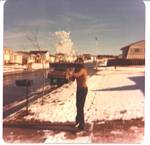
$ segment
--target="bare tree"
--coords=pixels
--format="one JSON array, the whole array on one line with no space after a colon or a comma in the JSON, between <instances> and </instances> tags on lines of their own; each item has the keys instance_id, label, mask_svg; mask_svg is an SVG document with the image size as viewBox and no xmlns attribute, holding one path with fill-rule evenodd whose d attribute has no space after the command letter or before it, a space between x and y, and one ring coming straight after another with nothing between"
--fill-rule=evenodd
<instances>
[{"instance_id":1,"label":"bare tree","mask_svg":"<svg viewBox=\"0 0 150 145\"><path fill-rule=\"evenodd\" d=\"M38 35L38 31L34 32L33 32L26 35L27 40L31 42L30 43L34 46L33 47L39 51L42 51L42 49L39 42ZM44 59L41 53L39 53L41 60L42 65L42 69L43 73L42 72L43 76L43 81L42 94L43 92L42 99L42 104L41 102L42 106L44 104L44 100L45 88L45 70L44 63Z\"/></svg>"},{"instance_id":2,"label":"bare tree","mask_svg":"<svg viewBox=\"0 0 150 145\"><path fill-rule=\"evenodd\" d=\"M26 35L26 37L37 50L41 51L41 49L38 38L38 31L34 32L31 33L30 31L30 33Z\"/></svg>"}]
</instances>

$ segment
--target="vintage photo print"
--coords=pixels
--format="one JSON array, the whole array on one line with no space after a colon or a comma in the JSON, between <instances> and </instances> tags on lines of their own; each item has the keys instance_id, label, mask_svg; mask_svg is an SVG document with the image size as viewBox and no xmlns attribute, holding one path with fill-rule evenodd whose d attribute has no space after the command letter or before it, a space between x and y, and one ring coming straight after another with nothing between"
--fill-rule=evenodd
<instances>
[{"instance_id":1,"label":"vintage photo print","mask_svg":"<svg viewBox=\"0 0 150 145\"><path fill-rule=\"evenodd\" d=\"M127 143L140 143L144 142L145 122L145 61L146 55L145 50L146 44L145 35L145 5L143 0L7 0L4 5L3 62L3 117L2 121L3 125L3 132L2 136L5 143L81 143L103 143L101 144L114 143L120 144Z\"/></svg>"}]
</instances>

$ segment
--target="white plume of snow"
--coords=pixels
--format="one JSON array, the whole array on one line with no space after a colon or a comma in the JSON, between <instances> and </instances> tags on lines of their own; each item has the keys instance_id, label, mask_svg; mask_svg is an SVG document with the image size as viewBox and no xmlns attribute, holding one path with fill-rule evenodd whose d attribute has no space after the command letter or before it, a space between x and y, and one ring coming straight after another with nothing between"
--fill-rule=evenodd
<instances>
[{"instance_id":1,"label":"white plume of snow","mask_svg":"<svg viewBox=\"0 0 150 145\"><path fill-rule=\"evenodd\" d=\"M74 55L75 53L74 49L73 48L74 43L73 42L70 37L70 32L67 32L63 30L64 31L58 31L54 33L55 43L56 53L62 53L68 55Z\"/></svg>"}]
</instances>

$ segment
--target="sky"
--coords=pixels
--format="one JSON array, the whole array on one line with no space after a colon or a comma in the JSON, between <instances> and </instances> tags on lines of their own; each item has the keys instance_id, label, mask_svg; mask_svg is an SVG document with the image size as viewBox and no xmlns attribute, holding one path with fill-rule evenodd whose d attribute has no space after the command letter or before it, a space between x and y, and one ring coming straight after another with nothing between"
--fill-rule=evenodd
<instances>
[{"instance_id":1,"label":"sky","mask_svg":"<svg viewBox=\"0 0 150 145\"><path fill-rule=\"evenodd\" d=\"M4 47L12 48L15 50L22 50L27 51L35 49L32 44L27 38L33 36L31 35L36 35L41 48L49 50L53 55L56 51L55 46L54 35L56 32L63 31L70 33L70 38L73 43L73 48L77 54L87 53L96 54L109 54L116 55L121 53L120 48L131 43L145 39L145 8L143 0L7 0L4 7Z\"/></svg>"}]
</instances>

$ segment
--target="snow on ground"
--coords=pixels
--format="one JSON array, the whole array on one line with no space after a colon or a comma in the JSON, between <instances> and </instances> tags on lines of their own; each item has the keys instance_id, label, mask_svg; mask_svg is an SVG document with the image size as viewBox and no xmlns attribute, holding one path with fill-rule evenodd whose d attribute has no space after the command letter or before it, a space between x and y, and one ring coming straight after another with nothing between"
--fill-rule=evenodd
<instances>
[{"instance_id":1,"label":"snow on ground","mask_svg":"<svg viewBox=\"0 0 150 145\"><path fill-rule=\"evenodd\" d=\"M25 65L21 65L16 64L12 65L4 65L3 70L4 73L13 72L17 72L15 71L19 72L17 71L22 71L26 69L26 66Z\"/></svg>"},{"instance_id":2,"label":"snow on ground","mask_svg":"<svg viewBox=\"0 0 150 145\"><path fill-rule=\"evenodd\" d=\"M87 85L88 83L88 94L86 100L85 107L84 112L85 110L85 119L86 123L90 123L91 124L95 121L115 120L118 119L127 120L139 118L144 118L144 94L141 88L143 84L138 82L138 85L136 81L140 78L144 78L144 68L132 69L126 68L125 67L115 70L111 68L99 71L94 75L88 78ZM76 90L76 83L72 81L72 83L64 85L56 90L53 91L44 97L44 105L41 105L41 99L39 99L34 102L30 104L29 108L33 114L26 115L23 119L26 120L32 120L49 121L53 123L58 122L74 122L76 114L76 102L75 98ZM79 138L77 140L65 140L64 133L62 132L53 136L47 135L46 143L68 142L80 142L84 141L90 142L90 138L86 136ZM14 114L7 118L8 121L11 117L16 118Z\"/></svg>"},{"instance_id":3,"label":"snow on ground","mask_svg":"<svg viewBox=\"0 0 150 145\"><path fill-rule=\"evenodd\" d=\"M32 65L32 69L36 69L34 70L38 69L42 69L43 68L43 64L39 63L33 63ZM49 63L45 63L44 66L44 68L49 68Z\"/></svg>"},{"instance_id":4,"label":"snow on ground","mask_svg":"<svg viewBox=\"0 0 150 145\"><path fill-rule=\"evenodd\" d=\"M26 65L16 64L13 64L9 65L4 65L3 70L4 73L9 73L22 72L28 70L28 66ZM43 65L40 63L34 63L33 65L32 63L32 68L30 69L34 70L41 69L43 68ZM45 63L47 64L44 64L44 67L45 69L49 68L49 63Z\"/></svg>"},{"instance_id":5,"label":"snow on ground","mask_svg":"<svg viewBox=\"0 0 150 145\"><path fill-rule=\"evenodd\" d=\"M117 76L115 71L106 70L101 72L100 72L93 76L88 79L88 94L86 99L85 108L85 120L89 123L96 120L115 119L127 119L143 117L144 113L144 95L140 89L130 90L131 87L137 84L128 78L130 77L139 76L143 76L143 74L134 73L129 75L127 74L118 74ZM67 84L60 88L50 93L48 97L45 97L45 103L42 107L39 103L40 99L32 104L30 108L34 114L33 116L26 116L25 119L29 119L33 118L35 119L54 122L61 122L74 121L76 113L75 101L76 84L74 81L73 83ZM118 89L125 86L129 86L128 90L120 90Z\"/></svg>"}]
</instances>

